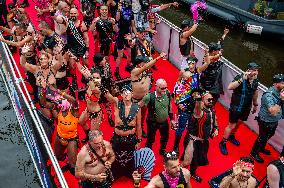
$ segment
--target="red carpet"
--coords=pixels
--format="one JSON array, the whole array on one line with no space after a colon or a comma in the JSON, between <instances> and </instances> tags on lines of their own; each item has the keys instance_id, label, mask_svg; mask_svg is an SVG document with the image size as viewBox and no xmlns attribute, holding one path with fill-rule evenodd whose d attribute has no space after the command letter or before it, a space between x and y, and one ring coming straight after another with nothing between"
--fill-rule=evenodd
<instances>
[{"instance_id":1,"label":"red carpet","mask_svg":"<svg viewBox=\"0 0 284 188\"><path fill-rule=\"evenodd\" d=\"M219 103L216 107L219 127L220 129L218 137L210 141L209 158L209 166L201 167L196 171L203 179L202 183L197 183L193 180L191 180L192 187L199 187L204 188L209 187L208 180L230 168L231 168L232 164L242 156L247 156L256 138L256 134L249 130L246 126L242 125L236 135L236 137L241 141L241 146L236 147L229 143L227 144L229 153L229 156L223 156L220 152L218 146L221 139L225 127L228 123L228 111L223 108ZM159 60L156 64L159 70L154 72L154 78L164 78L168 83L169 90L172 91L175 82L178 76L179 71L170 63L164 60ZM272 156L263 156L265 160L265 164L256 164L255 166L254 175L259 179L265 176L267 164L272 160L278 158L279 154L269 146L268 149L272 150ZM157 144L152 147L156 155L156 164L152 173L153 176L163 170L162 157L158 155L159 143L159 133L157 132L156 142ZM113 183L113 188L129 187L133 187L132 179L122 178ZM102 126L102 130L104 133L105 140L110 140L114 130L108 125L106 115L105 120ZM30 7L26 8L26 10L29 14L31 19L36 26L38 25L36 14L34 8L34 3L30 0ZM64 174L68 183L70 188L78 188L78 181L68 172ZM170 139L167 148L168 151L173 148L174 132L170 130ZM90 33L90 62L92 62L94 45L92 44L93 38ZM130 75L123 70L126 63L124 58L121 67L122 75L125 77ZM80 139L85 138L82 129L79 125L78 127L80 136ZM115 63L113 57L111 57L111 63L112 71L114 71ZM80 102L80 106L81 112L85 107L85 102ZM13 55L18 63L19 62L19 58L18 54ZM145 146L145 139L143 139L141 146ZM147 182L142 182L141 187L145 186ZM181 143L181 152L183 149ZM75 1L78 5L78 1ZM80 75L78 79L80 81Z\"/></svg>"}]
</instances>

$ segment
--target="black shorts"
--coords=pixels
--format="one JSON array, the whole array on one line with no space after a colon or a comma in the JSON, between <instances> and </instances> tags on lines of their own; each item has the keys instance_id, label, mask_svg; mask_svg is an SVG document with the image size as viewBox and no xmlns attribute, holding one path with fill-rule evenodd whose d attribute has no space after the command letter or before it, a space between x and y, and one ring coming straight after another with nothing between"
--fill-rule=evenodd
<instances>
[{"instance_id":1,"label":"black shorts","mask_svg":"<svg viewBox=\"0 0 284 188\"><path fill-rule=\"evenodd\" d=\"M116 42L117 50L123 50L125 46L126 47L129 48L130 47L127 40L123 37L125 36L119 35L118 36Z\"/></svg>"},{"instance_id":2,"label":"black shorts","mask_svg":"<svg viewBox=\"0 0 284 188\"><path fill-rule=\"evenodd\" d=\"M251 108L249 107L248 107L244 109L240 111L240 112L234 109L230 109L229 112L229 122L232 123L237 123L239 119L240 120L243 121L247 121L248 117L250 113Z\"/></svg>"}]
</instances>

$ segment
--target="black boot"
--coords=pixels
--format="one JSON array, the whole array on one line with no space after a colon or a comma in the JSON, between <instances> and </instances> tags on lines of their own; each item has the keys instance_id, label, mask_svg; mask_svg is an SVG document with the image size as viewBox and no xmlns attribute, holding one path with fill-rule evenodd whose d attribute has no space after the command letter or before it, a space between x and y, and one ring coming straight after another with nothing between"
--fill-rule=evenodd
<instances>
[{"instance_id":1,"label":"black boot","mask_svg":"<svg viewBox=\"0 0 284 188\"><path fill-rule=\"evenodd\" d=\"M260 163L264 163L264 161L259 155L259 153L262 147L261 148L261 143L264 141L259 137L258 137L254 144L250 153L250 156L256 161Z\"/></svg>"},{"instance_id":2,"label":"black boot","mask_svg":"<svg viewBox=\"0 0 284 188\"><path fill-rule=\"evenodd\" d=\"M268 150L264 148L265 149L261 149L260 152L266 155L271 155L271 154L270 150Z\"/></svg>"},{"instance_id":3,"label":"black boot","mask_svg":"<svg viewBox=\"0 0 284 188\"><path fill-rule=\"evenodd\" d=\"M165 156L166 152L166 148L167 142L162 141L161 143L160 141L160 147L159 154L163 156Z\"/></svg>"},{"instance_id":4,"label":"black boot","mask_svg":"<svg viewBox=\"0 0 284 188\"><path fill-rule=\"evenodd\" d=\"M89 138L89 135L90 129L86 130L84 130L84 131L86 135L87 136L83 139L82 140L83 144L84 143L88 142Z\"/></svg>"},{"instance_id":5,"label":"black boot","mask_svg":"<svg viewBox=\"0 0 284 188\"><path fill-rule=\"evenodd\" d=\"M228 153L226 145L226 139L222 138L224 139L219 143L219 147L220 151L223 155L228 155Z\"/></svg>"},{"instance_id":6,"label":"black boot","mask_svg":"<svg viewBox=\"0 0 284 188\"><path fill-rule=\"evenodd\" d=\"M258 153L251 152L250 155L254 160L260 163L264 163L264 160L260 157Z\"/></svg>"},{"instance_id":7,"label":"black boot","mask_svg":"<svg viewBox=\"0 0 284 188\"><path fill-rule=\"evenodd\" d=\"M230 135L228 139L228 141L229 141L233 144L237 146L241 145L240 144L240 143L235 137L235 135Z\"/></svg>"},{"instance_id":8,"label":"black boot","mask_svg":"<svg viewBox=\"0 0 284 188\"><path fill-rule=\"evenodd\" d=\"M119 67L116 67L114 74L114 76L115 76L117 80L121 80L122 79L119 72Z\"/></svg>"},{"instance_id":9,"label":"black boot","mask_svg":"<svg viewBox=\"0 0 284 188\"><path fill-rule=\"evenodd\" d=\"M197 166L191 164L190 167L190 171L191 177L195 180L200 183L202 182L202 178L196 174L196 172Z\"/></svg>"},{"instance_id":10,"label":"black boot","mask_svg":"<svg viewBox=\"0 0 284 188\"><path fill-rule=\"evenodd\" d=\"M181 138L181 136L175 135L175 138L173 150L174 151L178 153L179 153L179 145Z\"/></svg>"}]
</instances>

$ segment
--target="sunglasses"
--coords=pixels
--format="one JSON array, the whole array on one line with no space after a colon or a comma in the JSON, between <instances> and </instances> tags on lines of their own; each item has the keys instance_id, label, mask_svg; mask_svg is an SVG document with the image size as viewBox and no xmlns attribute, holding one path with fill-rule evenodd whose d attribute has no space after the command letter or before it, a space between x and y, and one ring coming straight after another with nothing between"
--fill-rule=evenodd
<instances>
[{"instance_id":1,"label":"sunglasses","mask_svg":"<svg viewBox=\"0 0 284 188\"><path fill-rule=\"evenodd\" d=\"M158 87L162 90L165 90L169 87Z\"/></svg>"},{"instance_id":2,"label":"sunglasses","mask_svg":"<svg viewBox=\"0 0 284 188\"><path fill-rule=\"evenodd\" d=\"M213 102L214 99L212 98L208 98L207 101L209 102Z\"/></svg>"}]
</instances>

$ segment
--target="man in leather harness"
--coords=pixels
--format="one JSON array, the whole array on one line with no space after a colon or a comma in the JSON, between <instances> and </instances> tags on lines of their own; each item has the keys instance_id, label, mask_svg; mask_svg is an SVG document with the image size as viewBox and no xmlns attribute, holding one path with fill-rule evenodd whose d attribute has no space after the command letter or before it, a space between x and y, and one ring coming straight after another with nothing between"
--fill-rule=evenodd
<instances>
[{"instance_id":1,"label":"man in leather harness","mask_svg":"<svg viewBox=\"0 0 284 188\"><path fill-rule=\"evenodd\" d=\"M174 188L172 187L179 188L190 188L192 187L190 183L190 174L189 170L185 168L181 168L180 165L178 157L179 157L177 153L174 151L172 152L166 153L164 157L164 166L165 170L152 178L148 185L144 188L157 188L155 187L162 188ZM133 174L134 182L136 182L133 187L139 187L141 176L138 172L139 171L135 171Z\"/></svg>"},{"instance_id":2,"label":"man in leather harness","mask_svg":"<svg viewBox=\"0 0 284 188\"><path fill-rule=\"evenodd\" d=\"M264 188L284 188L284 146L283 146L281 154L279 159L271 162L267 168L267 181L264 186Z\"/></svg>"},{"instance_id":3,"label":"man in leather harness","mask_svg":"<svg viewBox=\"0 0 284 188\"><path fill-rule=\"evenodd\" d=\"M209 138L212 138L218 135L218 127L216 117L216 113L213 108L213 98L211 94L207 92L207 93L203 94L202 98L196 91L193 95L195 100L195 106L193 115L190 117L188 125L188 131L185 137L184 142L184 146L186 147L185 151L184 160L182 164L183 168L190 164L190 169L191 175L197 182L201 182L202 180L197 174L196 176L196 171L199 166L204 166L209 164L207 155L209 147Z\"/></svg>"},{"instance_id":4,"label":"man in leather harness","mask_svg":"<svg viewBox=\"0 0 284 188\"><path fill-rule=\"evenodd\" d=\"M84 146L82 148L78 154L77 159L75 171L75 176L81 179L80 185L81 184L83 188L110 188L113 180L112 174L110 170L111 166L115 159L115 156L111 144L107 141L103 140L103 133L99 130L94 130L89 132L90 141Z\"/></svg>"},{"instance_id":5,"label":"man in leather harness","mask_svg":"<svg viewBox=\"0 0 284 188\"><path fill-rule=\"evenodd\" d=\"M132 177L132 173L135 167L134 160L134 151L140 147L140 142L142 141L141 136L142 138L141 121L141 113L139 105L131 101L132 95L132 89L128 86L124 86L122 90L122 100L117 100L115 107L115 125L114 134L111 140L112 145L116 158L115 162L112 166L112 171L115 179L116 179L122 176Z\"/></svg>"}]
</instances>

